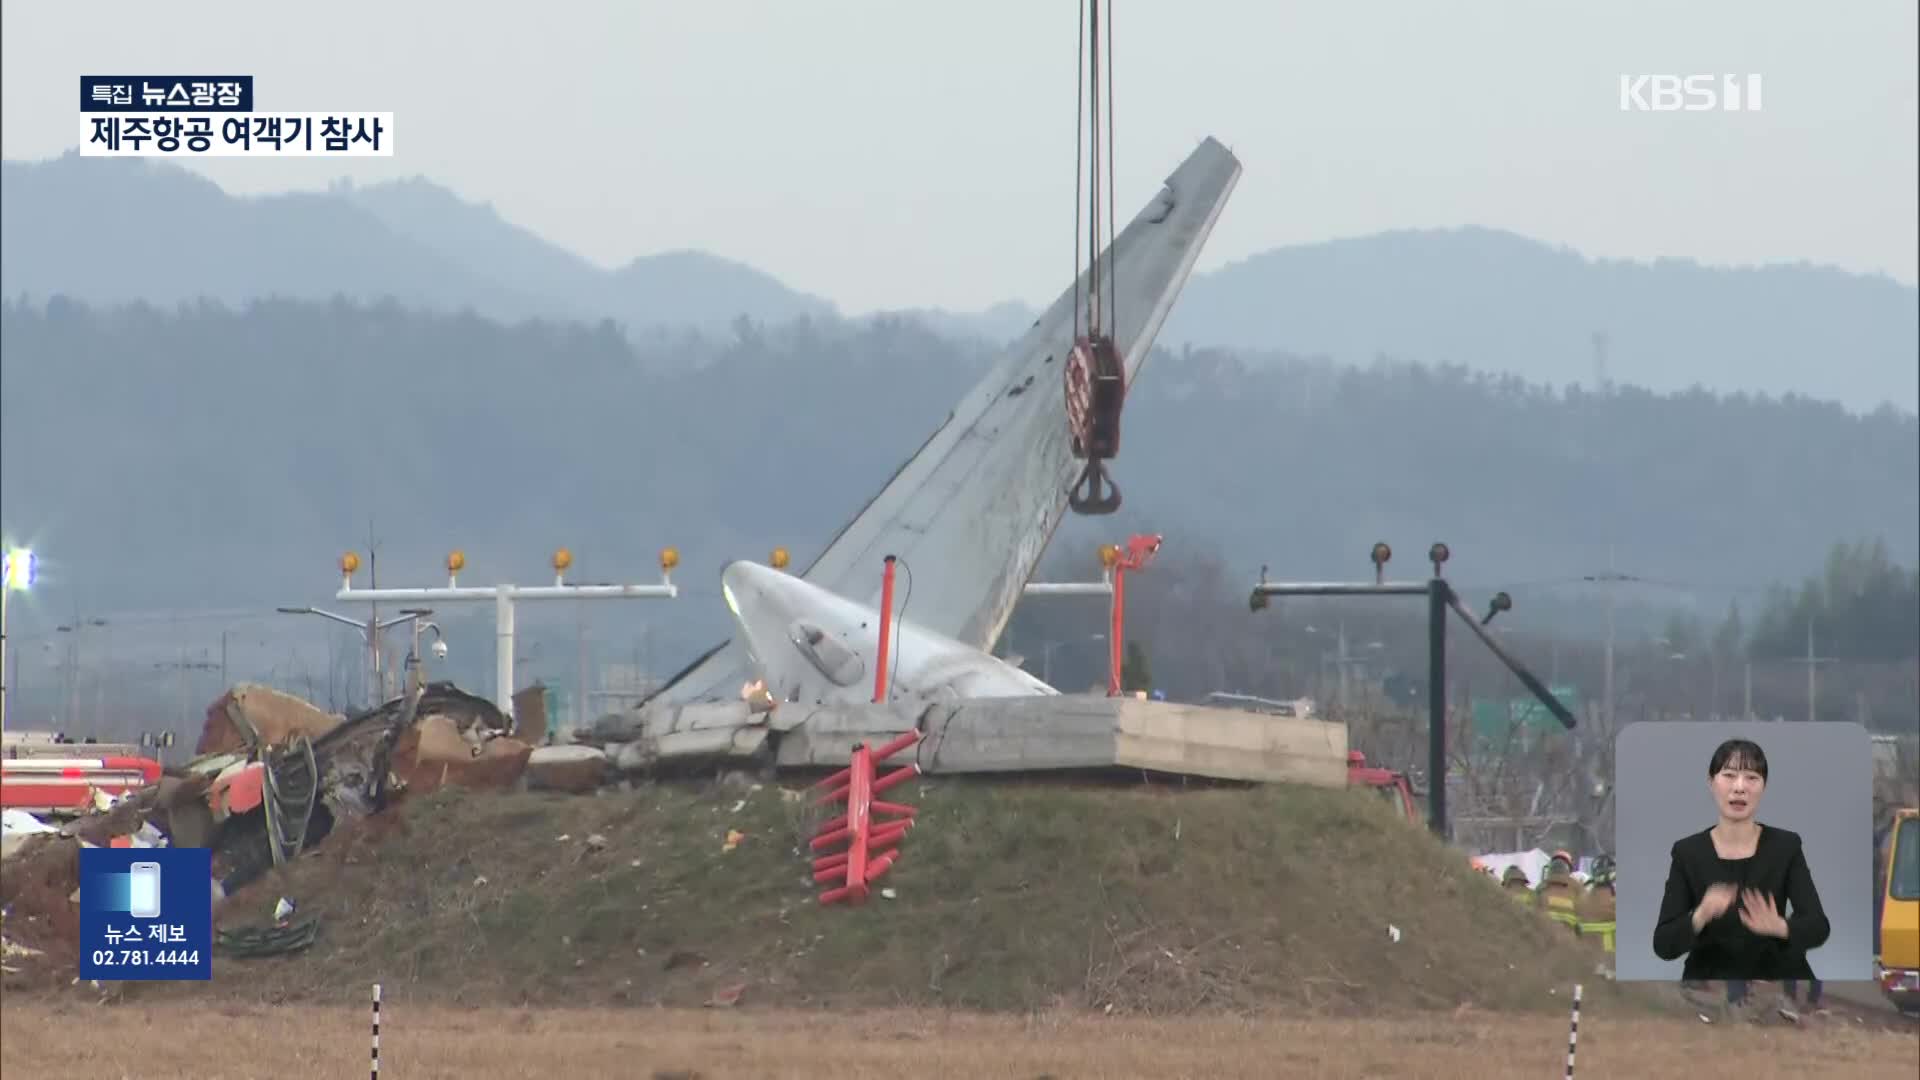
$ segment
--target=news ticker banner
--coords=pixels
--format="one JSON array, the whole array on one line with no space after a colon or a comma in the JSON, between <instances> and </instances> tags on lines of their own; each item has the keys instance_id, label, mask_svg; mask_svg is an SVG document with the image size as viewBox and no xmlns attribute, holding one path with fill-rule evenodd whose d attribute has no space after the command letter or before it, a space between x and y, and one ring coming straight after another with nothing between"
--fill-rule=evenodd
<instances>
[{"instance_id":1,"label":"news ticker banner","mask_svg":"<svg viewBox=\"0 0 1920 1080\"><path fill-rule=\"evenodd\" d=\"M255 110L254 76L216 75L212 76L81 76L79 132L81 156L192 157L283 156L393 157L393 112L265 112Z\"/></svg>"},{"instance_id":2,"label":"news ticker banner","mask_svg":"<svg viewBox=\"0 0 1920 1080\"><path fill-rule=\"evenodd\" d=\"M211 976L212 928L211 850L204 848L94 848L80 849L80 937L79 978L91 980L208 980Z\"/></svg>"}]
</instances>

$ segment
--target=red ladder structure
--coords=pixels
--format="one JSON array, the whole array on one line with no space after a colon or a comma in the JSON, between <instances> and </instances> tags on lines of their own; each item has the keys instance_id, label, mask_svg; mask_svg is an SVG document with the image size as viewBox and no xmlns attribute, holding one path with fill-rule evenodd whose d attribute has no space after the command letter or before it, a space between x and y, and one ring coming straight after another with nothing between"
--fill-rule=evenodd
<instances>
[{"instance_id":1,"label":"red ladder structure","mask_svg":"<svg viewBox=\"0 0 1920 1080\"><path fill-rule=\"evenodd\" d=\"M847 804L847 812L820 825L810 846L816 854L845 840L845 850L813 859L815 883L841 882L818 897L823 905L843 900L857 905L868 897L870 884L887 872L899 855L898 845L912 825L917 809L913 806L875 800L876 796L920 774L919 764L909 764L876 778L876 766L919 741L920 733L915 729L874 750L863 743L854 748L851 765L815 785L830 789L815 805ZM876 823L871 816L877 812L891 817Z\"/></svg>"}]
</instances>

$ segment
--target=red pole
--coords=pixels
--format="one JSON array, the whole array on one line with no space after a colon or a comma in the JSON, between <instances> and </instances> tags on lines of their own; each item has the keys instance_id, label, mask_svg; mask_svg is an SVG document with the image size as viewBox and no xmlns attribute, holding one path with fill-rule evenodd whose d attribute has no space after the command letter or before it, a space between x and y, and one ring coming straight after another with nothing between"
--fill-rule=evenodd
<instances>
[{"instance_id":1,"label":"red pole","mask_svg":"<svg viewBox=\"0 0 1920 1080\"><path fill-rule=\"evenodd\" d=\"M1121 695L1123 666L1125 557L1113 570L1113 585L1109 642L1110 664L1108 695L1112 697Z\"/></svg>"},{"instance_id":2,"label":"red pole","mask_svg":"<svg viewBox=\"0 0 1920 1080\"><path fill-rule=\"evenodd\" d=\"M884 562L883 584L879 628L879 638L875 676L874 703L886 701L888 655L892 616L895 567L895 556L887 555Z\"/></svg>"}]
</instances>

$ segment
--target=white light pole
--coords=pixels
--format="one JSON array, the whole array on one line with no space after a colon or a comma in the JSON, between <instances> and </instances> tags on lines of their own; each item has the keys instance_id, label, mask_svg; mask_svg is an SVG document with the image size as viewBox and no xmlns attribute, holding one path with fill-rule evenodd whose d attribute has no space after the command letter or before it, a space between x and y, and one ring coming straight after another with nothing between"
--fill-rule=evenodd
<instances>
[{"instance_id":1,"label":"white light pole","mask_svg":"<svg viewBox=\"0 0 1920 1080\"><path fill-rule=\"evenodd\" d=\"M1118 553L1111 545L1102 545L1100 549L1102 572L1099 580L1091 582L1038 582L1026 584L1021 592L1024 597L1045 596L1114 596L1112 569L1118 558L1111 558L1109 552ZM1050 661L1053 650L1063 645L1081 642L1081 637L1061 641L1042 642L1041 669L1040 680L1051 685ZM1087 640L1105 640L1106 634L1093 634Z\"/></svg>"},{"instance_id":2,"label":"white light pole","mask_svg":"<svg viewBox=\"0 0 1920 1080\"><path fill-rule=\"evenodd\" d=\"M10 595L13 591L29 592L36 576L37 558L31 549L18 548L5 551L0 567L0 740L4 740L4 723L7 688L6 683L7 664L6 651L6 612Z\"/></svg>"},{"instance_id":3,"label":"white light pole","mask_svg":"<svg viewBox=\"0 0 1920 1080\"><path fill-rule=\"evenodd\" d=\"M450 576L446 587L357 589L352 586L352 575L359 562L352 552L340 560L344 579L335 599L344 602L395 602L430 603L491 602L495 605L496 633L496 704L507 717L513 716L515 605L522 600L671 599L679 595L669 576L680 560L677 549L668 546L658 555L663 577L658 585L566 585L563 576L572 563L572 555L566 547L556 551L551 559L556 578L552 586L518 586L505 583L493 586L467 587L457 585L457 575L465 563L463 551L453 551L445 561Z\"/></svg>"}]
</instances>

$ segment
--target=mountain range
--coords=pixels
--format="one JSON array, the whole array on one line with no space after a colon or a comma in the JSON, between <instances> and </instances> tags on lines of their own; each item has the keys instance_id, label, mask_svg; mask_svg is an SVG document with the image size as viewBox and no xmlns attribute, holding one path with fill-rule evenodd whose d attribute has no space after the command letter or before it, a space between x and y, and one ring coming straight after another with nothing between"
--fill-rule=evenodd
<instances>
[{"instance_id":1,"label":"mountain range","mask_svg":"<svg viewBox=\"0 0 1920 1080\"><path fill-rule=\"evenodd\" d=\"M1689 390L1811 396L1864 413L1886 404L1908 413L1920 408L1920 291L1889 279L1800 263L1746 268L1709 267L1687 259L1601 260L1504 231L1470 227L1395 232L1279 248L1192 277L1160 337L1162 345L1225 346L1248 354L1279 353L1361 367L1380 360L1466 367L1556 386L1616 383L1665 392ZM0 292L18 298L173 304L210 297L233 306L263 297L391 299L409 307L448 312L467 309L496 320L611 321L634 340L807 320L843 321L836 305L741 263L692 250L647 254L609 271L425 179L242 198L174 165L68 155L49 160L0 164ZM1036 312L1011 299L981 312L915 310L865 317L913 320L944 336L1002 344L1025 329Z\"/></svg>"}]
</instances>

